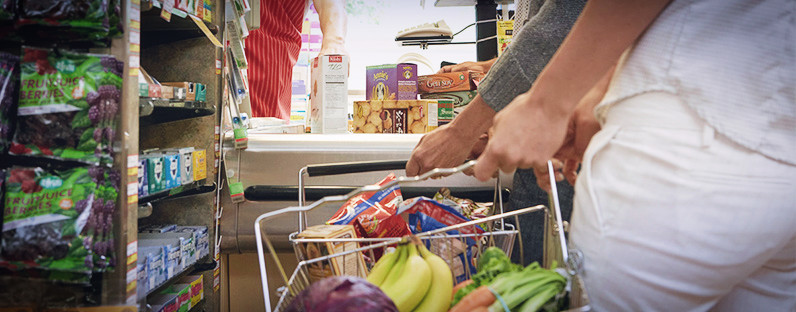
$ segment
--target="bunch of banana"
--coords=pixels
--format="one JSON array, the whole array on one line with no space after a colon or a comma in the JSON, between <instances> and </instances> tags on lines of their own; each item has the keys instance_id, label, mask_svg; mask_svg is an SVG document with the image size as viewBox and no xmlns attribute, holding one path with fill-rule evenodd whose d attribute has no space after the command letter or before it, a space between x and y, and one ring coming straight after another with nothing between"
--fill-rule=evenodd
<instances>
[{"instance_id":1,"label":"bunch of banana","mask_svg":"<svg viewBox=\"0 0 796 312\"><path fill-rule=\"evenodd\" d=\"M447 311L450 305L453 285L453 278L450 269L445 261L427 250L425 246L418 239L413 237L411 242L400 245L394 252L386 254L376 263L367 278L368 282L378 286L391 299L401 312L415 311L420 312L442 312Z\"/></svg>"}]
</instances>

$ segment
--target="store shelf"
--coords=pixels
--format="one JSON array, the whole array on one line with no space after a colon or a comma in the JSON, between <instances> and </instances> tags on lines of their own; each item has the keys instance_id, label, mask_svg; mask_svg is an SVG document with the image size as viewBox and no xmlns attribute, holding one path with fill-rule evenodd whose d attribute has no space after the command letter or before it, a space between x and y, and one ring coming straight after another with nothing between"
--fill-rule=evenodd
<instances>
[{"instance_id":1,"label":"store shelf","mask_svg":"<svg viewBox=\"0 0 796 312\"><path fill-rule=\"evenodd\" d=\"M161 9L156 7L144 11L145 5L149 1L142 1L141 24L142 30L141 43L144 47L177 41L196 38L204 37L204 34L195 23L189 17L183 18L173 13L169 22L160 17ZM214 34L218 34L219 30L219 26L203 21L206 27Z\"/></svg>"},{"instance_id":2,"label":"store shelf","mask_svg":"<svg viewBox=\"0 0 796 312\"><path fill-rule=\"evenodd\" d=\"M139 200L139 213L142 211L142 207L150 206L150 205L166 199L174 199L182 197L203 194L215 191L215 185L204 185L205 180L201 180L175 188L140 197ZM148 208L143 208L145 213ZM149 214L151 214L151 208L149 208ZM139 216L140 219L147 216Z\"/></svg>"},{"instance_id":3,"label":"store shelf","mask_svg":"<svg viewBox=\"0 0 796 312\"><path fill-rule=\"evenodd\" d=\"M215 114L215 107L205 102L187 101L179 101L149 98L139 98L139 110L140 122L141 126L170 122L187 119L209 116Z\"/></svg>"},{"instance_id":4,"label":"store shelf","mask_svg":"<svg viewBox=\"0 0 796 312\"><path fill-rule=\"evenodd\" d=\"M138 296L139 300L149 297L151 295L156 294L167 288L167 287L183 277L195 273L205 271L206 263L202 262L209 260L211 256L206 255L195 262L174 275L173 277L165 281L156 287L143 294L139 292ZM211 261L211 262L215 268L215 261Z\"/></svg>"}]
</instances>

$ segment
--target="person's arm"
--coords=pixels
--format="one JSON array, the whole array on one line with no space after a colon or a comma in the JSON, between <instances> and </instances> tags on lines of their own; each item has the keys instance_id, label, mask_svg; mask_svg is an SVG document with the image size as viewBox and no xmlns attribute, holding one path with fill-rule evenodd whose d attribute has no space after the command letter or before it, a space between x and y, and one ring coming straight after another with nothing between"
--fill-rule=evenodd
<instances>
[{"instance_id":1,"label":"person's arm","mask_svg":"<svg viewBox=\"0 0 796 312\"><path fill-rule=\"evenodd\" d=\"M492 59L487 61L473 62L469 61L457 64L444 66L437 72L440 73L454 72L469 71L474 71L486 73L491 69L492 65L496 62L497 58Z\"/></svg>"},{"instance_id":2,"label":"person's arm","mask_svg":"<svg viewBox=\"0 0 796 312\"><path fill-rule=\"evenodd\" d=\"M510 172L518 168L541 167L558 151L564 140L569 119L580 100L616 62L620 56L649 26L671 0L603 0L589 2L570 33L529 91L519 96L510 103L508 107L495 116L490 133L490 140L475 169L476 177L486 182L498 168L505 172Z\"/></svg>"},{"instance_id":3,"label":"person's arm","mask_svg":"<svg viewBox=\"0 0 796 312\"><path fill-rule=\"evenodd\" d=\"M321 46L320 55L335 54L348 54L345 48L345 41L347 29L347 17L345 9L345 0L313 0L316 9L319 15L321 30L323 34L323 38Z\"/></svg>"}]
</instances>

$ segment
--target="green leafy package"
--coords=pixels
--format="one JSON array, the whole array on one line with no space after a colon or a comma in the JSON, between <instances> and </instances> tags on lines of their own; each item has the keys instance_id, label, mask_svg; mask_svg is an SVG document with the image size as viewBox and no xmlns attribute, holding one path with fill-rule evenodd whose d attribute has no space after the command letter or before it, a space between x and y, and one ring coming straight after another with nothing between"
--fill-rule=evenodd
<instances>
[{"instance_id":1,"label":"green leafy package","mask_svg":"<svg viewBox=\"0 0 796 312\"><path fill-rule=\"evenodd\" d=\"M3 213L2 244L0 259L3 265L9 268L36 268L67 272L90 272L93 267L93 257L86 229L92 226L90 217L95 206L95 193L97 186L90 176L87 168L77 168L50 173L38 168L13 167L8 172L5 182L5 202Z\"/></svg>"},{"instance_id":2,"label":"green leafy package","mask_svg":"<svg viewBox=\"0 0 796 312\"><path fill-rule=\"evenodd\" d=\"M30 35L36 35L41 38L52 39L60 41L72 41L101 40L108 37L110 29L109 0L67 0L61 1L19 0L17 10L19 15L16 24L20 31Z\"/></svg>"},{"instance_id":3,"label":"green leafy package","mask_svg":"<svg viewBox=\"0 0 796 312\"><path fill-rule=\"evenodd\" d=\"M65 51L58 52L45 49L25 48L21 68L21 81L18 105L18 124L13 143L9 149L12 154L75 160L91 164L108 163L112 161L112 145L115 135L116 121L120 103L123 63L107 55L84 54Z\"/></svg>"}]
</instances>

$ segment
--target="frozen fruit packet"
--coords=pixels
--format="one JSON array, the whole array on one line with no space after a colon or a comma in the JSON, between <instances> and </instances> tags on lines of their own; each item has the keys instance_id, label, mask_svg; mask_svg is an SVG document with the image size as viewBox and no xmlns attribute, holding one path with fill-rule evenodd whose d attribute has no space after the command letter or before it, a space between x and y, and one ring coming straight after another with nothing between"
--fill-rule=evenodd
<instances>
[{"instance_id":1,"label":"frozen fruit packet","mask_svg":"<svg viewBox=\"0 0 796 312\"><path fill-rule=\"evenodd\" d=\"M45 0L19 0L17 10L19 16L16 24L19 29L27 34L38 35L42 38L50 38L62 41L73 41L96 40L102 39L108 36L110 28L110 18L109 13L113 12L108 0L63 0L59 1Z\"/></svg>"},{"instance_id":2,"label":"frozen fruit packet","mask_svg":"<svg viewBox=\"0 0 796 312\"><path fill-rule=\"evenodd\" d=\"M14 55L0 52L0 155L4 155L7 151L13 131L16 118L16 104L18 89L19 71L19 58Z\"/></svg>"},{"instance_id":3,"label":"frozen fruit packet","mask_svg":"<svg viewBox=\"0 0 796 312\"><path fill-rule=\"evenodd\" d=\"M11 167L5 180L5 205L3 213L2 248L0 255L0 263L9 268L36 268L69 272L90 272L93 266L93 257L86 232L95 204L96 183L92 179L87 168L75 168L50 173L40 168Z\"/></svg>"},{"instance_id":4,"label":"frozen fruit packet","mask_svg":"<svg viewBox=\"0 0 796 312\"><path fill-rule=\"evenodd\" d=\"M123 63L108 55L84 54L65 51L58 52L51 50L25 47L21 67L21 80L18 105L18 122L13 142L10 148L10 154L44 157L82 161L89 164L108 163L112 161L112 145L115 133L121 93Z\"/></svg>"}]
</instances>

